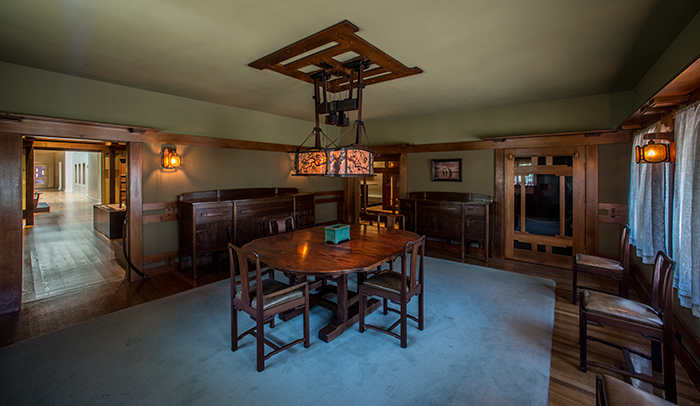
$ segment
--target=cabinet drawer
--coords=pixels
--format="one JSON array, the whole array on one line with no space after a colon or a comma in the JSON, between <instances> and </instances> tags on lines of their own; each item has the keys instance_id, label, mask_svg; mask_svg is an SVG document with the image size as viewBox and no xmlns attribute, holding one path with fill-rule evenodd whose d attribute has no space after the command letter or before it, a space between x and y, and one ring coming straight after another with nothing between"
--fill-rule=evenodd
<instances>
[{"instance_id":1,"label":"cabinet drawer","mask_svg":"<svg viewBox=\"0 0 700 406\"><path fill-rule=\"evenodd\" d=\"M485 212L485 206L479 205L471 205L467 204L466 206L465 204L465 214L480 214Z\"/></svg>"},{"instance_id":2,"label":"cabinet drawer","mask_svg":"<svg viewBox=\"0 0 700 406\"><path fill-rule=\"evenodd\" d=\"M195 211L195 220L197 224L207 223L230 220L232 219L232 209L229 205L229 207L217 207L197 209Z\"/></svg>"}]
</instances>

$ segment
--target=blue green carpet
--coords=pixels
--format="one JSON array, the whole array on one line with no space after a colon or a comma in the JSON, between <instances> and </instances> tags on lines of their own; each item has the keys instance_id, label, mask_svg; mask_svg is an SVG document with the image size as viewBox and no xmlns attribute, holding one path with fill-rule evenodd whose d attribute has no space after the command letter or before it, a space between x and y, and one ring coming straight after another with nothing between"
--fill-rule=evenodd
<instances>
[{"instance_id":1,"label":"blue green carpet","mask_svg":"<svg viewBox=\"0 0 700 406\"><path fill-rule=\"evenodd\" d=\"M237 352L230 352L229 281L223 281L111 314L69 328L0 348L0 403L8 405L416 405L547 405L556 284L550 280L426 257L425 331L421 331L409 320L408 348L402 350L397 339L369 330L361 335L355 325L329 344L318 340L317 331L331 320L331 313L319 307L311 310L312 347L306 349L299 345L269 359L262 374L256 371L254 338L245 338ZM287 323L281 322L268 334L276 342L301 335L301 317ZM372 324L390 324L396 315L376 312L367 317ZM239 332L253 326L253 322L242 313L239 318ZM413 299L408 312L415 311L417 300Z\"/></svg>"}]
</instances>

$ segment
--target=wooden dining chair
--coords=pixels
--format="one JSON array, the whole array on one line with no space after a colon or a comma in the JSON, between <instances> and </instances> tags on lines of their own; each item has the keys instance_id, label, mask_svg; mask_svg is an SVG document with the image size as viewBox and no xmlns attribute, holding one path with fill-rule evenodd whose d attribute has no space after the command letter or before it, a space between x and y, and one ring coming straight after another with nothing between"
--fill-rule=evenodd
<instances>
[{"instance_id":1,"label":"wooden dining chair","mask_svg":"<svg viewBox=\"0 0 700 406\"><path fill-rule=\"evenodd\" d=\"M402 348L407 348L407 319L409 318L417 322L419 331L424 329L424 263L425 235L418 239L406 243L401 258L401 272L388 270L378 273L359 284L359 290L358 294L360 298L359 317L359 331L363 334L366 327L389 335L399 339ZM386 329L365 323L367 299L372 296L377 296L384 299L383 308L383 314L387 315L390 311L400 314L399 319ZM417 316L407 314L407 306L411 298L418 295L418 312ZM388 300L399 304L399 309L388 307ZM392 331L400 324L400 333L396 334Z\"/></svg>"},{"instance_id":2,"label":"wooden dining chair","mask_svg":"<svg viewBox=\"0 0 700 406\"><path fill-rule=\"evenodd\" d=\"M584 290L580 293L579 330L580 352L580 370L586 372L588 365L602 368L652 384L663 389L667 400L675 404L677 396L676 392L675 367L673 348L672 304L673 300L673 276L675 264L665 253L659 252L656 257L652 281L651 304L648 305L617 296L600 292ZM588 324L603 327L608 326L640 334L651 341L651 354L649 355L588 335L587 328ZM587 343L590 339L622 350L627 370L623 370L610 365L587 360ZM630 361L630 354L635 354L652 361L652 371L663 372L663 383L655 381L653 377L636 372Z\"/></svg>"},{"instance_id":3,"label":"wooden dining chair","mask_svg":"<svg viewBox=\"0 0 700 406\"><path fill-rule=\"evenodd\" d=\"M379 214L377 213L370 213L363 210L358 213L360 214L359 215L360 221L365 221L369 223L369 225L375 226L373 225L379 225Z\"/></svg>"},{"instance_id":4,"label":"wooden dining chair","mask_svg":"<svg viewBox=\"0 0 700 406\"><path fill-rule=\"evenodd\" d=\"M672 403L634 386L618 379L607 375L602 376L596 375L596 406L627 406L631 405L638 406L672 406Z\"/></svg>"},{"instance_id":5,"label":"wooden dining chair","mask_svg":"<svg viewBox=\"0 0 700 406\"><path fill-rule=\"evenodd\" d=\"M289 216L284 218L273 218L268 221L268 235L274 235L286 233L288 231L294 231L295 229L294 221L293 217Z\"/></svg>"},{"instance_id":6,"label":"wooden dining chair","mask_svg":"<svg viewBox=\"0 0 700 406\"><path fill-rule=\"evenodd\" d=\"M573 261L572 298L572 303L577 304L578 289L596 290L589 287L585 287L578 284L578 276L582 273L600 275L618 281L618 295L627 298L629 293L629 238L630 228L626 225L623 229L621 236L618 260L602 257L584 254L576 254Z\"/></svg>"},{"instance_id":7,"label":"wooden dining chair","mask_svg":"<svg viewBox=\"0 0 700 406\"><path fill-rule=\"evenodd\" d=\"M272 356L302 342L307 349L310 344L309 321L309 292L307 282L291 286L279 281L271 279L262 279L259 256L254 252L247 252L229 243L228 247L230 264L231 280L235 280L238 275L241 279L241 288L238 292L236 283L231 283L231 351L236 351L240 340L249 334L256 338L257 368L259 372L264 370L266 360ZM265 338L264 333L264 327L267 323L273 328L275 316L283 312L303 309L303 337L281 346ZM256 322L255 326L238 336L238 311L244 311ZM249 278L250 264L254 264L255 280ZM265 355L265 344L273 350Z\"/></svg>"},{"instance_id":8,"label":"wooden dining chair","mask_svg":"<svg viewBox=\"0 0 700 406\"><path fill-rule=\"evenodd\" d=\"M405 231L405 216L401 214L383 213L379 213L378 217L379 217L378 221L380 225L384 225L387 228L393 229L394 228L398 228Z\"/></svg>"}]
</instances>

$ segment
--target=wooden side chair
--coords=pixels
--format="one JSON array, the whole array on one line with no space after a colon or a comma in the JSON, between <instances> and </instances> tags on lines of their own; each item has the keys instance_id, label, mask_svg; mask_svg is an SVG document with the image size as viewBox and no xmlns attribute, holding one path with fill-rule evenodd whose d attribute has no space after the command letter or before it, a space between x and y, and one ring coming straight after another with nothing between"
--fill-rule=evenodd
<instances>
[{"instance_id":1,"label":"wooden side chair","mask_svg":"<svg viewBox=\"0 0 700 406\"><path fill-rule=\"evenodd\" d=\"M360 304L359 309L359 331L363 334L366 327L392 336L399 339L402 348L407 348L407 317L417 322L419 331L424 329L424 263L425 235L418 239L406 243L401 258L401 272L387 270L370 277L359 285ZM389 327L385 329L365 323L367 300L371 296L377 296L384 299L383 308L383 314L387 315L390 311L400 314L399 319ZM407 306L412 297L418 295L418 317L407 314ZM399 304L399 310L388 307L388 300ZM400 324L400 333L396 334L392 331Z\"/></svg>"},{"instance_id":2,"label":"wooden side chair","mask_svg":"<svg viewBox=\"0 0 700 406\"><path fill-rule=\"evenodd\" d=\"M606 369L650 383L664 390L666 400L676 403L675 363L673 349L672 303L673 299L673 276L675 264L665 253L659 252L656 257L652 281L651 306L618 296L600 292L584 290L580 296L580 321L579 330L580 352L580 369L585 373L588 365ZM651 340L651 356L589 335L587 329L588 324L604 327L609 326L640 334L645 338ZM590 339L622 350L627 370L623 370L606 364L587 360L587 343ZM651 360L653 371L663 372L663 383L655 381L653 377L637 373L630 361L630 352Z\"/></svg>"},{"instance_id":3,"label":"wooden side chair","mask_svg":"<svg viewBox=\"0 0 700 406\"><path fill-rule=\"evenodd\" d=\"M596 406L626 406L630 405L641 406L672 406L672 403L620 380L607 375L602 376L598 375L596 378Z\"/></svg>"},{"instance_id":4,"label":"wooden side chair","mask_svg":"<svg viewBox=\"0 0 700 406\"><path fill-rule=\"evenodd\" d=\"M379 213L378 217L378 221L379 225L384 224L386 228L390 228L392 229L397 227L402 230L405 230L405 216L401 214Z\"/></svg>"},{"instance_id":5,"label":"wooden side chair","mask_svg":"<svg viewBox=\"0 0 700 406\"><path fill-rule=\"evenodd\" d=\"M284 218L274 218L269 220L268 225L268 235L274 235L286 233L288 231L294 231L295 229L294 221L293 217L289 216Z\"/></svg>"},{"instance_id":6,"label":"wooden side chair","mask_svg":"<svg viewBox=\"0 0 700 406\"><path fill-rule=\"evenodd\" d=\"M630 228L626 225L622 231L619 252L619 256L618 260L602 257L584 254L575 254L573 262L572 299L573 304L577 304L578 290L580 288L590 290L595 290L578 284L578 274L583 273L599 275L613 279L618 281L618 295L627 298L629 294L629 238Z\"/></svg>"},{"instance_id":7,"label":"wooden side chair","mask_svg":"<svg viewBox=\"0 0 700 406\"><path fill-rule=\"evenodd\" d=\"M241 279L241 290L236 292L237 288L235 283L231 283L231 345L232 351L236 351L240 340L249 334L256 338L257 360L257 368L259 372L264 370L266 360L272 356L302 342L307 349L310 344L309 321L309 292L307 282L291 286L273 279L262 279L261 274L260 261L257 253L244 251L232 244L228 244L231 278L232 282L238 275ZM274 343L264 337L264 327L266 323L274 328L274 319L276 315L286 311L303 309L303 337L281 346ZM238 331L238 311L245 311L257 324L239 336ZM254 281L249 278L249 263L254 264L255 276ZM272 348L271 352L265 355L265 344Z\"/></svg>"},{"instance_id":8,"label":"wooden side chair","mask_svg":"<svg viewBox=\"0 0 700 406\"><path fill-rule=\"evenodd\" d=\"M375 225L379 226L379 214L377 213L370 213L363 210L359 212L359 217L361 221L366 221L370 223L368 224L373 226Z\"/></svg>"}]
</instances>

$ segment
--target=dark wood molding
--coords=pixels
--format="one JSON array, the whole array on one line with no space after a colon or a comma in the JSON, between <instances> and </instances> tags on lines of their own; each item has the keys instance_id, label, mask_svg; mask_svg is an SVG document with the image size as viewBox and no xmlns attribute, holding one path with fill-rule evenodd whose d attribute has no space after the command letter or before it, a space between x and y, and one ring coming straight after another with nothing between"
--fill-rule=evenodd
<instances>
[{"instance_id":1,"label":"dark wood molding","mask_svg":"<svg viewBox=\"0 0 700 406\"><path fill-rule=\"evenodd\" d=\"M128 225L127 230L127 249L132 264L139 270L143 271L143 225L142 190L142 170L143 144L139 142L132 142L127 145L127 197L128 201L127 206ZM129 281L133 282L142 279L133 269L128 269L128 275Z\"/></svg>"},{"instance_id":2,"label":"dark wood molding","mask_svg":"<svg viewBox=\"0 0 700 406\"><path fill-rule=\"evenodd\" d=\"M33 145L34 141L30 139L25 139L23 142L25 150L25 209L24 213L25 223L28 226L34 226L34 214L35 208L33 203L34 199L34 149Z\"/></svg>"},{"instance_id":3,"label":"dark wood molding","mask_svg":"<svg viewBox=\"0 0 700 406\"><path fill-rule=\"evenodd\" d=\"M377 145L372 147L375 153L381 154L400 153L411 153L434 152L468 150L493 150L519 148L534 148L549 147L553 145L562 146L581 146L607 144L630 143L634 139L631 131L606 131L600 133L600 136L594 137L587 136L585 132L571 133L562 133L508 137L499 142L494 142L490 140L454 142L399 146L395 145L387 146Z\"/></svg>"},{"instance_id":4,"label":"dark wood molding","mask_svg":"<svg viewBox=\"0 0 700 406\"><path fill-rule=\"evenodd\" d=\"M588 145L586 148L586 187L585 234L585 253L592 255L598 255L598 201L599 197L598 166L599 162L598 155L598 145Z\"/></svg>"},{"instance_id":5,"label":"dark wood molding","mask_svg":"<svg viewBox=\"0 0 700 406\"><path fill-rule=\"evenodd\" d=\"M0 133L0 183L2 187L2 193L0 193L0 226L3 230L0 234L0 270L0 315L16 311L21 308L22 288L22 266L23 262L22 239L22 156L23 143L20 134ZM31 205L32 200L27 201Z\"/></svg>"},{"instance_id":6,"label":"dark wood molding","mask_svg":"<svg viewBox=\"0 0 700 406\"><path fill-rule=\"evenodd\" d=\"M494 176L494 235L493 239L494 241L493 254L495 257L504 258L505 224L504 206L505 200L505 166L506 162L505 155L505 150L499 149L494 151Z\"/></svg>"}]
</instances>

